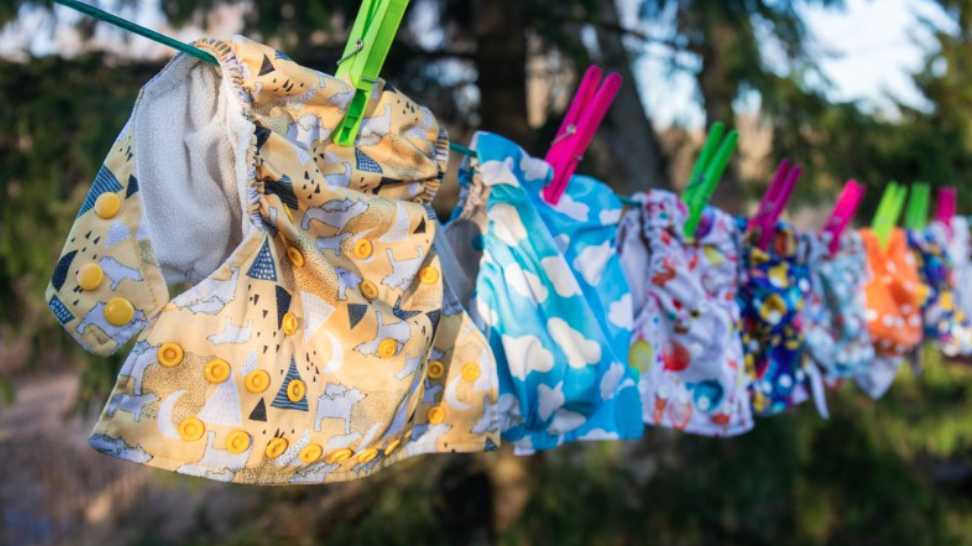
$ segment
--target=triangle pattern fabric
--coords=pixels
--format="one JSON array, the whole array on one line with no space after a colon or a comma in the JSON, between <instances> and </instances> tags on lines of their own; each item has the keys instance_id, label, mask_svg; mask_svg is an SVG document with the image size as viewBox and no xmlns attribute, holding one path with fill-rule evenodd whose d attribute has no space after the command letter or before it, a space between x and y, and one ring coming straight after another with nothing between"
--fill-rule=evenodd
<instances>
[{"instance_id":1,"label":"triangle pattern fabric","mask_svg":"<svg viewBox=\"0 0 972 546\"><path fill-rule=\"evenodd\" d=\"M247 273L248 276L255 279L273 281L277 281L276 271L271 250L269 244L269 239L265 239L257 256L251 265Z\"/></svg>"},{"instance_id":2,"label":"triangle pattern fabric","mask_svg":"<svg viewBox=\"0 0 972 546\"><path fill-rule=\"evenodd\" d=\"M128 181L126 193L126 198L127 198L139 191L139 186L137 178L133 175L130 175Z\"/></svg>"},{"instance_id":3,"label":"triangle pattern fabric","mask_svg":"<svg viewBox=\"0 0 972 546\"><path fill-rule=\"evenodd\" d=\"M420 222L413 232L415 234L422 234L426 232L426 224L425 217L423 216Z\"/></svg>"},{"instance_id":4,"label":"triangle pattern fabric","mask_svg":"<svg viewBox=\"0 0 972 546\"><path fill-rule=\"evenodd\" d=\"M108 192L117 192L124 189L115 176L106 166L102 166L97 173L91 186L79 210L78 218L93 207L98 197L102 194Z\"/></svg>"},{"instance_id":5,"label":"triangle pattern fabric","mask_svg":"<svg viewBox=\"0 0 972 546\"><path fill-rule=\"evenodd\" d=\"M323 323L333 314L335 308L317 296L307 292L301 292L300 295L304 329L304 340L306 341L312 337Z\"/></svg>"},{"instance_id":6,"label":"triangle pattern fabric","mask_svg":"<svg viewBox=\"0 0 972 546\"><path fill-rule=\"evenodd\" d=\"M254 132L257 139L256 146L259 150L265 143L269 137L271 132L269 129L260 125L256 125L256 128Z\"/></svg>"},{"instance_id":7,"label":"triangle pattern fabric","mask_svg":"<svg viewBox=\"0 0 972 546\"><path fill-rule=\"evenodd\" d=\"M267 422L266 407L263 398L261 398L256 405L250 413L249 419L254 421Z\"/></svg>"},{"instance_id":8,"label":"triangle pattern fabric","mask_svg":"<svg viewBox=\"0 0 972 546\"><path fill-rule=\"evenodd\" d=\"M401 296L398 297L392 311L395 317L401 320L406 320L416 315L420 314L420 311L415 311L403 310L401 307Z\"/></svg>"},{"instance_id":9,"label":"triangle pattern fabric","mask_svg":"<svg viewBox=\"0 0 972 546\"><path fill-rule=\"evenodd\" d=\"M54 270L51 281L51 285L58 291L61 289L67 277L68 272L73 260L77 254L78 250L72 250L61 257L58 261Z\"/></svg>"},{"instance_id":10,"label":"triangle pattern fabric","mask_svg":"<svg viewBox=\"0 0 972 546\"><path fill-rule=\"evenodd\" d=\"M358 170L375 173L383 173L381 166L373 159L358 148L356 146L355 150L356 166Z\"/></svg>"},{"instance_id":11,"label":"triangle pattern fabric","mask_svg":"<svg viewBox=\"0 0 972 546\"><path fill-rule=\"evenodd\" d=\"M236 383L230 379L219 384L207 400L197 416L206 423L228 426L240 426L242 421L240 414L240 401Z\"/></svg>"},{"instance_id":12,"label":"triangle pattern fabric","mask_svg":"<svg viewBox=\"0 0 972 546\"><path fill-rule=\"evenodd\" d=\"M277 326L279 329L282 325L282 321L285 314L289 311L292 299L291 294L282 287L278 285L276 287L277 322Z\"/></svg>"},{"instance_id":13,"label":"triangle pattern fabric","mask_svg":"<svg viewBox=\"0 0 972 546\"><path fill-rule=\"evenodd\" d=\"M288 396L288 387L293 380L302 380L295 361L292 357L290 363L287 373L281 386L271 405L272 407L284 409L303 411L308 411L308 404L306 394L299 400L295 402L290 400Z\"/></svg>"},{"instance_id":14,"label":"triangle pattern fabric","mask_svg":"<svg viewBox=\"0 0 972 546\"><path fill-rule=\"evenodd\" d=\"M349 320L350 328L353 329L360 321L364 315L367 310L368 306L364 304L349 304L348 307Z\"/></svg>"},{"instance_id":15,"label":"triangle pattern fabric","mask_svg":"<svg viewBox=\"0 0 972 546\"><path fill-rule=\"evenodd\" d=\"M272 180L265 183L265 192L277 195L283 204L294 210L298 209L298 199L293 189L293 185L291 180L288 175L284 175L278 180Z\"/></svg>"},{"instance_id":16,"label":"triangle pattern fabric","mask_svg":"<svg viewBox=\"0 0 972 546\"><path fill-rule=\"evenodd\" d=\"M269 58L264 54L260 71L258 75L262 76L269 73L274 71L275 68Z\"/></svg>"}]
</instances>

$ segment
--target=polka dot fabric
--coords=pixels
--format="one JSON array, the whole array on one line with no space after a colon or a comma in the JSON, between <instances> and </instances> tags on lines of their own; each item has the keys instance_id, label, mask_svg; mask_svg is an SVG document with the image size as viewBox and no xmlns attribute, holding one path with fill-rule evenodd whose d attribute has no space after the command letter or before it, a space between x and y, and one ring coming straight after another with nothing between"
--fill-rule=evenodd
<instances>
[{"instance_id":1,"label":"polka dot fabric","mask_svg":"<svg viewBox=\"0 0 972 546\"><path fill-rule=\"evenodd\" d=\"M908 232L909 246L913 249L921 279L929 288L928 295L922 307L924 333L926 338L937 342L947 356L957 356L972 355L972 323L962 310L957 307L955 292L956 286L956 275L953 263L947 251L949 240L948 228L943 223L933 222L923 229Z\"/></svg>"},{"instance_id":2,"label":"polka dot fabric","mask_svg":"<svg viewBox=\"0 0 972 546\"><path fill-rule=\"evenodd\" d=\"M803 310L811 289L808 261L810 249L791 226L780 223L766 252L761 249L747 236L742 247L742 279L737 300L741 308L746 368L752 378L751 391L753 410L761 416L779 413L806 398L805 384L809 378L805 369L805 347L803 333ZM738 218L740 231L746 230L746 218Z\"/></svg>"}]
</instances>

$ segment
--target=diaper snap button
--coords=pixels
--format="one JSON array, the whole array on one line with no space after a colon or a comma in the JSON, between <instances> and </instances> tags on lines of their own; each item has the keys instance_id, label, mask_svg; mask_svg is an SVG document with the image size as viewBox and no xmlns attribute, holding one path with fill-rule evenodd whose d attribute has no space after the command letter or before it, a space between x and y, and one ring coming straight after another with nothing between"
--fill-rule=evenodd
<instances>
[{"instance_id":1,"label":"diaper snap button","mask_svg":"<svg viewBox=\"0 0 972 546\"><path fill-rule=\"evenodd\" d=\"M209 361L205 366L204 371L204 376L207 381L211 383L221 383L228 379L230 374L230 365L224 360L218 358Z\"/></svg>"},{"instance_id":2,"label":"diaper snap button","mask_svg":"<svg viewBox=\"0 0 972 546\"><path fill-rule=\"evenodd\" d=\"M323 450L319 444L311 443L304 447L299 454L299 458L303 463L308 464L315 462L321 457Z\"/></svg>"},{"instance_id":3,"label":"diaper snap button","mask_svg":"<svg viewBox=\"0 0 972 546\"><path fill-rule=\"evenodd\" d=\"M298 268L303 266L305 262L304 257L300 250L293 246L287 248L286 254L289 260L294 267Z\"/></svg>"},{"instance_id":4,"label":"diaper snap button","mask_svg":"<svg viewBox=\"0 0 972 546\"><path fill-rule=\"evenodd\" d=\"M375 448L367 448L359 453L356 457L357 462L361 464L367 463L374 459L378 454L378 450Z\"/></svg>"},{"instance_id":5,"label":"diaper snap button","mask_svg":"<svg viewBox=\"0 0 972 546\"><path fill-rule=\"evenodd\" d=\"M480 374L480 370L478 364L474 362L468 362L463 366L461 371L461 375L464 380L468 382L475 382L479 378Z\"/></svg>"},{"instance_id":6,"label":"diaper snap button","mask_svg":"<svg viewBox=\"0 0 972 546\"><path fill-rule=\"evenodd\" d=\"M264 370L254 370L247 374L244 379L244 385L247 390L252 393L257 394L264 392L269 387L270 381L269 373Z\"/></svg>"},{"instance_id":7,"label":"diaper snap button","mask_svg":"<svg viewBox=\"0 0 972 546\"><path fill-rule=\"evenodd\" d=\"M104 276L102 268L97 263L89 263L84 265L78 270L77 279L79 287L83 290L89 291L97 289L102 283Z\"/></svg>"},{"instance_id":8,"label":"diaper snap button","mask_svg":"<svg viewBox=\"0 0 972 546\"><path fill-rule=\"evenodd\" d=\"M198 440L205 434L205 425L199 418L192 416L184 419L178 424L178 432L183 441L190 442Z\"/></svg>"},{"instance_id":9,"label":"diaper snap button","mask_svg":"<svg viewBox=\"0 0 972 546\"><path fill-rule=\"evenodd\" d=\"M364 297L370 300L375 299L378 295L378 289L376 285L371 281L367 280L363 280L360 284L359 288L361 292Z\"/></svg>"},{"instance_id":10,"label":"diaper snap button","mask_svg":"<svg viewBox=\"0 0 972 546\"><path fill-rule=\"evenodd\" d=\"M353 454L353 450L349 448L343 448L330 453L325 457L325 462L328 464L338 464L346 461L351 458Z\"/></svg>"},{"instance_id":11,"label":"diaper snap button","mask_svg":"<svg viewBox=\"0 0 972 546\"><path fill-rule=\"evenodd\" d=\"M427 412L427 418L429 423L434 425L439 424L443 422L445 418L445 409L441 405L437 405L430 408Z\"/></svg>"},{"instance_id":12,"label":"diaper snap button","mask_svg":"<svg viewBox=\"0 0 972 546\"><path fill-rule=\"evenodd\" d=\"M306 387L303 381L298 379L294 379L288 384L287 391L287 397L292 402L298 402L303 399L306 393Z\"/></svg>"},{"instance_id":13,"label":"diaper snap button","mask_svg":"<svg viewBox=\"0 0 972 546\"><path fill-rule=\"evenodd\" d=\"M104 308L104 316L108 323L115 326L122 326L130 322L134 315L134 308L130 301L122 297L111 297Z\"/></svg>"},{"instance_id":14,"label":"diaper snap button","mask_svg":"<svg viewBox=\"0 0 972 546\"><path fill-rule=\"evenodd\" d=\"M426 266L420 270L419 275L421 282L425 284L432 284L436 283L439 279L440 275L438 270L434 267L430 266Z\"/></svg>"},{"instance_id":15,"label":"diaper snap button","mask_svg":"<svg viewBox=\"0 0 972 546\"><path fill-rule=\"evenodd\" d=\"M103 219L109 219L116 216L121 207L122 201L120 197L114 193L103 193L95 201L94 209L97 215Z\"/></svg>"},{"instance_id":16,"label":"diaper snap button","mask_svg":"<svg viewBox=\"0 0 972 546\"><path fill-rule=\"evenodd\" d=\"M397 341L393 339L389 338L385 338L379 343L377 351L379 358L389 358L395 354L397 349Z\"/></svg>"},{"instance_id":17,"label":"diaper snap button","mask_svg":"<svg viewBox=\"0 0 972 546\"><path fill-rule=\"evenodd\" d=\"M299 322L296 316L289 312L284 314L282 321L282 329L285 334L289 336L295 334L297 331L299 326Z\"/></svg>"},{"instance_id":18,"label":"diaper snap button","mask_svg":"<svg viewBox=\"0 0 972 546\"><path fill-rule=\"evenodd\" d=\"M285 438L277 437L269 441L265 449L265 454L267 458L274 459L282 455L287 450L288 442Z\"/></svg>"},{"instance_id":19,"label":"diaper snap button","mask_svg":"<svg viewBox=\"0 0 972 546\"><path fill-rule=\"evenodd\" d=\"M235 430L229 434L226 440L226 450L233 454L239 454L244 452L249 448L251 441L249 434L242 430Z\"/></svg>"},{"instance_id":20,"label":"diaper snap button","mask_svg":"<svg viewBox=\"0 0 972 546\"><path fill-rule=\"evenodd\" d=\"M164 367L171 368L177 366L182 362L184 355L183 349L179 344L172 342L166 342L161 345L157 352L157 362Z\"/></svg>"},{"instance_id":21,"label":"diaper snap button","mask_svg":"<svg viewBox=\"0 0 972 546\"><path fill-rule=\"evenodd\" d=\"M400 446L401 442L401 438L397 438L388 443L383 450L386 457L393 452Z\"/></svg>"},{"instance_id":22,"label":"diaper snap button","mask_svg":"<svg viewBox=\"0 0 972 546\"><path fill-rule=\"evenodd\" d=\"M354 243L352 250L354 256L360 259L364 259L370 257L373 251L373 246L370 240L366 239L360 239Z\"/></svg>"},{"instance_id":23,"label":"diaper snap button","mask_svg":"<svg viewBox=\"0 0 972 546\"><path fill-rule=\"evenodd\" d=\"M439 360L430 360L428 368L428 374L429 378L434 379L438 379L442 377L444 373L445 369L444 364Z\"/></svg>"}]
</instances>

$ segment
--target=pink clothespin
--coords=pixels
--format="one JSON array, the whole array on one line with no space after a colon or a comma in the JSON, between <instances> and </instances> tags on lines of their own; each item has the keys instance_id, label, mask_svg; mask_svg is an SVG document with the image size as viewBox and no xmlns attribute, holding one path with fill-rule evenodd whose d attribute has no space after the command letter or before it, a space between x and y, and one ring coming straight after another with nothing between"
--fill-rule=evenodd
<instances>
[{"instance_id":1,"label":"pink clothespin","mask_svg":"<svg viewBox=\"0 0 972 546\"><path fill-rule=\"evenodd\" d=\"M955 216L957 209L957 188L953 186L944 186L939 188L936 199L935 219L945 225L950 237L952 234L951 219Z\"/></svg>"},{"instance_id":2,"label":"pink clothespin","mask_svg":"<svg viewBox=\"0 0 972 546\"><path fill-rule=\"evenodd\" d=\"M543 197L548 203L556 205L564 192L584 153L590 144L596 131L620 88L623 79L616 73L611 73L601 82L602 71L599 67L592 65L587 69L554 140L545 158L553 170L553 178L543 190Z\"/></svg>"},{"instance_id":3,"label":"pink clothespin","mask_svg":"<svg viewBox=\"0 0 972 546\"><path fill-rule=\"evenodd\" d=\"M835 253L839 248L841 234L854 216L865 194L866 188L855 180L851 179L845 185L835 204L834 208L821 232L829 235L829 250L831 254Z\"/></svg>"},{"instance_id":4,"label":"pink clothespin","mask_svg":"<svg viewBox=\"0 0 972 546\"><path fill-rule=\"evenodd\" d=\"M758 246L764 250L768 247L775 232L776 224L801 174L801 168L785 159L779 165L768 189L762 200L756 213L750 220L748 224L748 230L759 229L759 234Z\"/></svg>"}]
</instances>

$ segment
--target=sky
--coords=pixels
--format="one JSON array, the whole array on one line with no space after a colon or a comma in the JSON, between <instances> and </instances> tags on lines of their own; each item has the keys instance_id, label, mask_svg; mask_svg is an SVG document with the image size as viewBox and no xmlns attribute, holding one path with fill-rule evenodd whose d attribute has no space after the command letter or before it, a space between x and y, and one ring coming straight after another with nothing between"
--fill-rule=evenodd
<instances>
[{"instance_id":1,"label":"sky","mask_svg":"<svg viewBox=\"0 0 972 546\"><path fill-rule=\"evenodd\" d=\"M928 0L846 0L846 10L802 9L820 54L817 61L823 71L834 83L832 94L835 98L862 101L870 107L894 116L892 96L913 106L922 106L922 99L910 82L909 73L920 66L924 47L930 39L918 29L917 17L921 15L946 24L946 17ZM701 127L705 118L697 103L695 84L690 74L683 72L670 73L665 62L666 52L649 46L634 67L644 99L657 127L661 129L677 124L692 128ZM23 44L23 36L32 36L31 47L38 55L78 47L72 33L43 31L45 20L40 16L28 14L13 28L0 33L0 55L10 55ZM147 26L173 34L183 40L190 40L203 34L200 30L189 28L176 33L165 27L155 0L118 14ZM166 47L135 37L124 45L129 53L149 57L169 55ZM215 32L231 33L238 15L231 8L217 15ZM638 0L619 0L625 25L637 27L636 13ZM106 43L117 44L121 32L100 24L97 36ZM57 6L57 12L64 22L76 21L79 15L66 7ZM664 29L641 27L650 34L664 34ZM759 104L742 102L740 109L757 108Z\"/></svg>"}]
</instances>

